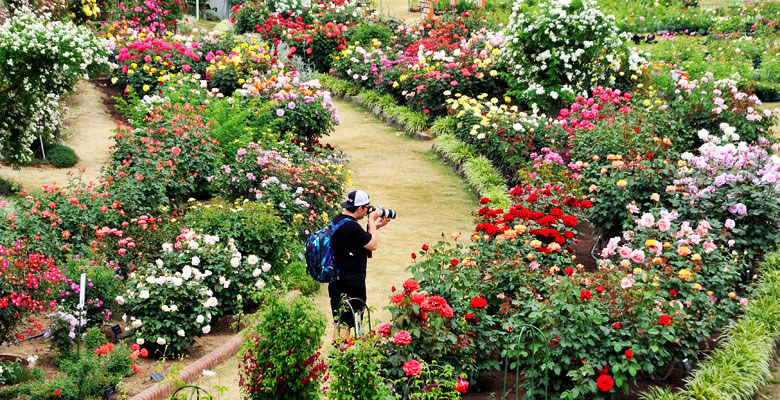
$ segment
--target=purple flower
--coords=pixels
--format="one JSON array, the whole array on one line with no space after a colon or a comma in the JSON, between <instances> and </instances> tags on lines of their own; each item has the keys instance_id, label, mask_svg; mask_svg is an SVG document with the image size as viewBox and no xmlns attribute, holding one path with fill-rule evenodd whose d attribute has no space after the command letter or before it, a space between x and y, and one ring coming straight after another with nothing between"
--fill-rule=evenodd
<instances>
[{"instance_id":1,"label":"purple flower","mask_svg":"<svg viewBox=\"0 0 780 400\"><path fill-rule=\"evenodd\" d=\"M724 226L729 229L733 229L735 226L735 221L731 219L726 219Z\"/></svg>"},{"instance_id":2,"label":"purple flower","mask_svg":"<svg viewBox=\"0 0 780 400\"><path fill-rule=\"evenodd\" d=\"M278 117L280 117L284 116L285 113L283 109L277 109L276 113Z\"/></svg>"},{"instance_id":3,"label":"purple flower","mask_svg":"<svg viewBox=\"0 0 780 400\"><path fill-rule=\"evenodd\" d=\"M295 102L290 101L292 102L288 103L288 108L292 110L293 108L294 110L296 106ZM278 112L277 113L278 115Z\"/></svg>"}]
</instances>

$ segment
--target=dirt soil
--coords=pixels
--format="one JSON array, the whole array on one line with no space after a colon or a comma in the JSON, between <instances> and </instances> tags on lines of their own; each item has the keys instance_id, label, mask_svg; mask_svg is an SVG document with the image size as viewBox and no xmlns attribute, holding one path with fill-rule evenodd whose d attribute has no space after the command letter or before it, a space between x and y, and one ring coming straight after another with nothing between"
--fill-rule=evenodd
<instances>
[{"instance_id":1,"label":"dirt soil","mask_svg":"<svg viewBox=\"0 0 780 400\"><path fill-rule=\"evenodd\" d=\"M40 191L42 184L55 182L60 185L66 184L72 174L78 174L79 170L83 170L82 177L85 181L94 180L98 177L101 168L108 157L109 148L113 143L113 130L116 126L115 118L104 104L111 103L110 96L101 89L96 82L88 81L80 81L77 87L77 92L67 100L68 108L65 118L67 137L65 144L73 149L79 158L79 162L74 167L57 169L53 167L38 168L34 167L22 167L16 170L10 167L4 166L0 167L0 177L20 182L24 188L33 191Z\"/></svg>"},{"instance_id":2,"label":"dirt soil","mask_svg":"<svg viewBox=\"0 0 780 400\"><path fill-rule=\"evenodd\" d=\"M220 318L213 326L211 334L196 338L186 355L164 359L154 354L148 358L141 358L135 364L141 369L140 373L127 377L117 391L120 395L130 397L156 384L150 377L152 373L159 372L165 377L171 369L172 365L178 364L182 368L210 352L223 344L238 332L231 328L236 319L231 316ZM27 357L34 355L38 357L36 365L44 369L49 374L55 374L58 370L55 361L56 353L49 349L49 343L43 338L37 338L7 347L2 348L0 352L21 355ZM108 324L101 327L109 338L113 338ZM40 321L48 321L45 316L41 316ZM94 351L94 349L83 349L80 351ZM122 322L113 320L112 324ZM175 379L174 373L171 379Z\"/></svg>"}]
</instances>

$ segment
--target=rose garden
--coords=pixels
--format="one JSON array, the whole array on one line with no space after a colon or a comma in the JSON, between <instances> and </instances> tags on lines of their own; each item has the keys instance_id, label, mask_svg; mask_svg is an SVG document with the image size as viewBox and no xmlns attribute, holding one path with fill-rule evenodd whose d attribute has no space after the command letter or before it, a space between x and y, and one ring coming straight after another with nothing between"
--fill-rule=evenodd
<instances>
[{"instance_id":1,"label":"rose garden","mask_svg":"<svg viewBox=\"0 0 780 400\"><path fill-rule=\"evenodd\" d=\"M197 398L224 399L750 399L778 395L775 352L780 338L780 139L776 101L780 100L780 2L766 1L702 3L692 0L515 0L435 2L430 13L387 13L387 2L274 0L228 1L220 24L193 21L195 3L171 0L5 0L0 9L0 399ZM368 263L369 312L349 339L334 341L326 289L308 275L303 255L307 236L326 226L352 188L369 189L373 202L398 210L399 218L381 232L379 249ZM77 136L80 125L101 119L110 122L90 136ZM81 150L100 138L110 145Z\"/></svg>"}]
</instances>

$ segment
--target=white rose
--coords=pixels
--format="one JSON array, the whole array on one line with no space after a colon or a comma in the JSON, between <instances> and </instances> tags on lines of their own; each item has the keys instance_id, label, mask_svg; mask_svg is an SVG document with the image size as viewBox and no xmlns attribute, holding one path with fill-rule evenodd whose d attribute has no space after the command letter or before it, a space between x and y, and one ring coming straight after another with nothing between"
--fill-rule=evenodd
<instances>
[{"instance_id":1,"label":"white rose","mask_svg":"<svg viewBox=\"0 0 780 400\"><path fill-rule=\"evenodd\" d=\"M190 242L189 240L188 247L191 249L197 249L199 248L199 244L196 241L192 240Z\"/></svg>"},{"instance_id":2,"label":"white rose","mask_svg":"<svg viewBox=\"0 0 780 400\"><path fill-rule=\"evenodd\" d=\"M155 281L155 277L151 276L149 276L146 278L146 282L149 284L154 284Z\"/></svg>"},{"instance_id":3,"label":"white rose","mask_svg":"<svg viewBox=\"0 0 780 400\"><path fill-rule=\"evenodd\" d=\"M139 298L144 299L148 299L150 295L150 294L148 290L142 290L141 292L140 290Z\"/></svg>"},{"instance_id":4,"label":"white rose","mask_svg":"<svg viewBox=\"0 0 780 400\"><path fill-rule=\"evenodd\" d=\"M139 319L137 319L132 322L132 326L135 328L139 328L142 324L142 321Z\"/></svg>"},{"instance_id":5,"label":"white rose","mask_svg":"<svg viewBox=\"0 0 780 400\"><path fill-rule=\"evenodd\" d=\"M261 279L257 281L255 285L257 288L261 288L265 286L265 281Z\"/></svg>"},{"instance_id":6,"label":"white rose","mask_svg":"<svg viewBox=\"0 0 780 400\"><path fill-rule=\"evenodd\" d=\"M202 332L205 334L208 334L211 330L211 329L210 325L207 325L202 328Z\"/></svg>"},{"instance_id":7,"label":"white rose","mask_svg":"<svg viewBox=\"0 0 780 400\"><path fill-rule=\"evenodd\" d=\"M207 308L217 306L218 302L216 298L215 297L211 297L204 303L204 307Z\"/></svg>"},{"instance_id":8,"label":"white rose","mask_svg":"<svg viewBox=\"0 0 780 400\"><path fill-rule=\"evenodd\" d=\"M177 331L177 335L184 338L185 334L184 330L180 329L178 330Z\"/></svg>"},{"instance_id":9,"label":"white rose","mask_svg":"<svg viewBox=\"0 0 780 400\"><path fill-rule=\"evenodd\" d=\"M197 256L193 256L191 262L193 266L196 266L200 264L200 258Z\"/></svg>"},{"instance_id":10,"label":"white rose","mask_svg":"<svg viewBox=\"0 0 780 400\"><path fill-rule=\"evenodd\" d=\"M156 277L155 282L156 284L161 285L165 284L167 279L163 276L161 276L157 278Z\"/></svg>"},{"instance_id":11,"label":"white rose","mask_svg":"<svg viewBox=\"0 0 780 400\"><path fill-rule=\"evenodd\" d=\"M193 271L192 267L188 266L185 266L182 271L182 275L181 273L183 279L188 280L192 275Z\"/></svg>"},{"instance_id":12,"label":"white rose","mask_svg":"<svg viewBox=\"0 0 780 400\"><path fill-rule=\"evenodd\" d=\"M155 262L156 265L161 268L164 264L162 260L160 259L156 259Z\"/></svg>"},{"instance_id":13,"label":"white rose","mask_svg":"<svg viewBox=\"0 0 780 400\"><path fill-rule=\"evenodd\" d=\"M267 262L263 264L262 267L263 272L267 272L271 269L271 265Z\"/></svg>"},{"instance_id":14,"label":"white rose","mask_svg":"<svg viewBox=\"0 0 780 400\"><path fill-rule=\"evenodd\" d=\"M177 305L174 305L170 306L170 311L172 312L176 312L178 311L178 307Z\"/></svg>"},{"instance_id":15,"label":"white rose","mask_svg":"<svg viewBox=\"0 0 780 400\"><path fill-rule=\"evenodd\" d=\"M169 252L173 251L173 244L169 243L165 243L162 245L162 249L167 252Z\"/></svg>"},{"instance_id":16,"label":"white rose","mask_svg":"<svg viewBox=\"0 0 780 400\"><path fill-rule=\"evenodd\" d=\"M249 255L247 261L249 265L255 265L259 261L258 257L254 255Z\"/></svg>"},{"instance_id":17,"label":"white rose","mask_svg":"<svg viewBox=\"0 0 780 400\"><path fill-rule=\"evenodd\" d=\"M203 323L205 319L203 315L198 315L196 318L196 322L199 324Z\"/></svg>"},{"instance_id":18,"label":"white rose","mask_svg":"<svg viewBox=\"0 0 780 400\"><path fill-rule=\"evenodd\" d=\"M253 274L252 272L253 277L257 277L263 272L258 268L256 268L253 272Z\"/></svg>"},{"instance_id":19,"label":"white rose","mask_svg":"<svg viewBox=\"0 0 780 400\"><path fill-rule=\"evenodd\" d=\"M138 338L136 341L137 344L139 345L143 345L145 342L146 341L142 338Z\"/></svg>"},{"instance_id":20,"label":"white rose","mask_svg":"<svg viewBox=\"0 0 780 400\"><path fill-rule=\"evenodd\" d=\"M124 305L125 303L125 298L124 300L123 296L119 295L120 296L116 296L115 301L120 305Z\"/></svg>"},{"instance_id":21,"label":"white rose","mask_svg":"<svg viewBox=\"0 0 780 400\"><path fill-rule=\"evenodd\" d=\"M125 314L123 314L122 318L123 322L126 322L127 320L127 315Z\"/></svg>"},{"instance_id":22,"label":"white rose","mask_svg":"<svg viewBox=\"0 0 780 400\"><path fill-rule=\"evenodd\" d=\"M230 263L233 268L237 268L240 264L240 259L238 258L232 258L230 261Z\"/></svg>"},{"instance_id":23,"label":"white rose","mask_svg":"<svg viewBox=\"0 0 780 400\"><path fill-rule=\"evenodd\" d=\"M161 307L162 311L166 312L170 312L170 309L168 305L163 304Z\"/></svg>"},{"instance_id":24,"label":"white rose","mask_svg":"<svg viewBox=\"0 0 780 400\"><path fill-rule=\"evenodd\" d=\"M183 283L183 279L180 277L174 277L172 283L173 281L174 286L181 286Z\"/></svg>"},{"instance_id":25,"label":"white rose","mask_svg":"<svg viewBox=\"0 0 780 400\"><path fill-rule=\"evenodd\" d=\"M156 341L157 344L160 345L164 345L166 344L166 340L164 338L160 337L158 337Z\"/></svg>"}]
</instances>

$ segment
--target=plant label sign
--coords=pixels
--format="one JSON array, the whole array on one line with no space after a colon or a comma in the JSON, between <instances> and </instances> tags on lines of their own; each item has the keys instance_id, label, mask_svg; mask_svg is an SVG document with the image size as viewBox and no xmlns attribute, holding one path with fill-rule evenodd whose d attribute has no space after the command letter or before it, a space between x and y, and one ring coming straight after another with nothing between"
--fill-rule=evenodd
<instances>
[{"instance_id":1,"label":"plant label sign","mask_svg":"<svg viewBox=\"0 0 780 400\"><path fill-rule=\"evenodd\" d=\"M687 81L688 79L689 81L689 73L685 71L681 70L672 70L670 71L672 79L677 83L683 78Z\"/></svg>"},{"instance_id":2,"label":"plant label sign","mask_svg":"<svg viewBox=\"0 0 780 400\"><path fill-rule=\"evenodd\" d=\"M475 8L476 8L480 9L485 7L485 0L475 0Z\"/></svg>"},{"instance_id":3,"label":"plant label sign","mask_svg":"<svg viewBox=\"0 0 780 400\"><path fill-rule=\"evenodd\" d=\"M420 7L421 17L424 19L428 19L432 18L433 13L433 9L432 5L429 1L425 0L424 0L420 2Z\"/></svg>"},{"instance_id":4,"label":"plant label sign","mask_svg":"<svg viewBox=\"0 0 780 400\"><path fill-rule=\"evenodd\" d=\"M457 0L449 0L449 6L451 7L455 7L457 4Z\"/></svg>"},{"instance_id":5,"label":"plant label sign","mask_svg":"<svg viewBox=\"0 0 780 400\"><path fill-rule=\"evenodd\" d=\"M116 389L114 385L110 385L105 388L103 396L103 399L109 399L116 394Z\"/></svg>"}]
</instances>

